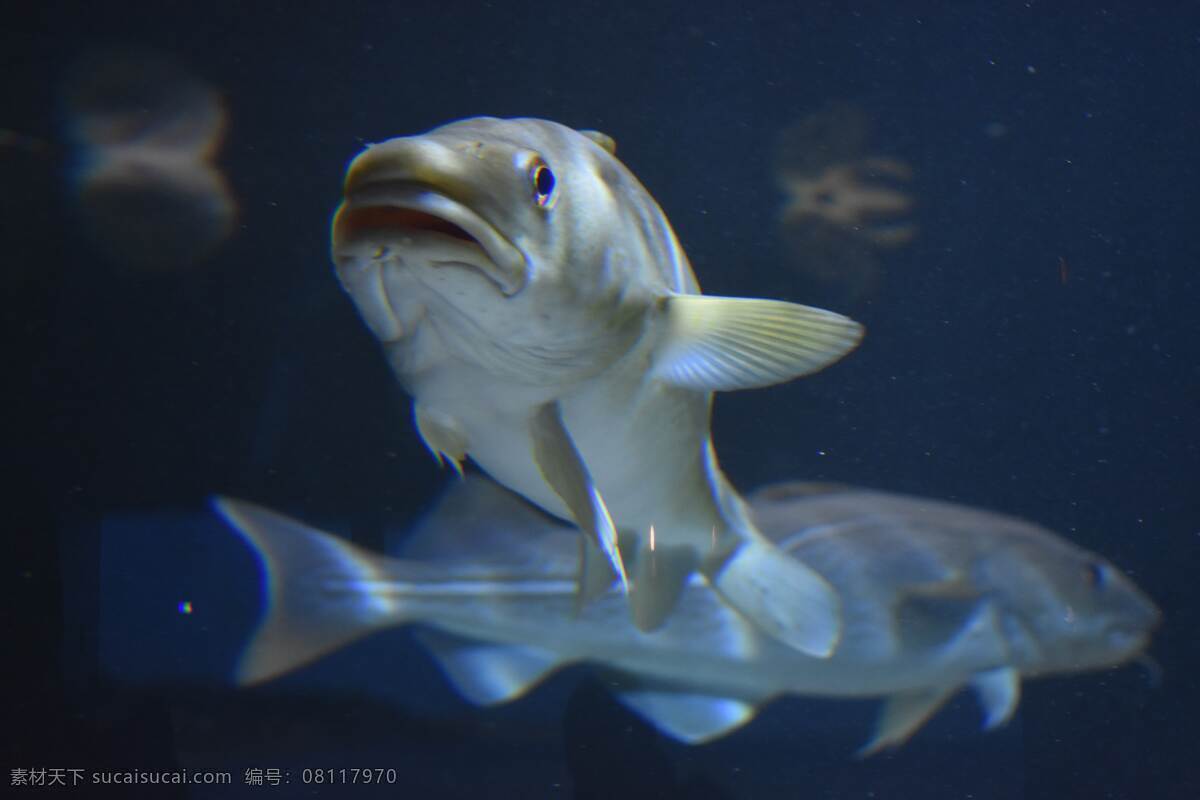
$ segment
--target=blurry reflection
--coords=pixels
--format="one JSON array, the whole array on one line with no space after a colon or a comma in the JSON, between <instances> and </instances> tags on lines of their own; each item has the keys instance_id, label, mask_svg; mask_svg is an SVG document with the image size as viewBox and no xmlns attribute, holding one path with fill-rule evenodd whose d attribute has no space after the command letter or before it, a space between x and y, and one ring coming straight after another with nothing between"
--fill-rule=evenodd
<instances>
[{"instance_id":1,"label":"blurry reflection","mask_svg":"<svg viewBox=\"0 0 1200 800\"><path fill-rule=\"evenodd\" d=\"M45 229L48 220L56 220L61 216L58 203L57 184L58 148L52 143L20 131L0 128L0 220L0 246L5 256L1 274L8 289L35 281L53 280L55 259L51 256L55 244Z\"/></svg>"},{"instance_id":2,"label":"blurry reflection","mask_svg":"<svg viewBox=\"0 0 1200 800\"><path fill-rule=\"evenodd\" d=\"M869 116L857 106L837 104L809 116L784 131L778 139L775 163L776 178L787 197L780 215L780 230L796 268L809 278L856 297L875 291L881 278L880 252L904 246L914 238L918 228L908 217L914 202L906 187L914 175L910 166L902 160L867 153L871 127Z\"/></svg>"},{"instance_id":3,"label":"blurry reflection","mask_svg":"<svg viewBox=\"0 0 1200 800\"><path fill-rule=\"evenodd\" d=\"M231 234L235 218L235 203L223 176L212 164L225 128L225 109L216 90L160 55L109 50L86 57L68 74L64 89L64 104L72 137L80 149L71 178L84 227L94 244L112 258L135 267L162 270L181 268L203 261Z\"/></svg>"}]
</instances>

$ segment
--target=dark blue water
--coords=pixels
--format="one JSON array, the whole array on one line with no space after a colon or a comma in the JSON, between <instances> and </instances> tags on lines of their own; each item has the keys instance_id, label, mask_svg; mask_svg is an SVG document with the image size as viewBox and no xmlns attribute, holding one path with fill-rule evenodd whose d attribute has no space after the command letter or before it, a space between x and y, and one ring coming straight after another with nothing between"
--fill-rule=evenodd
<instances>
[{"instance_id":1,"label":"dark blue water","mask_svg":"<svg viewBox=\"0 0 1200 800\"><path fill-rule=\"evenodd\" d=\"M8 13L0 34L0 126L45 144L0 149L6 298L10 583L19 591L9 639L4 768L231 769L239 785L246 768L396 768L403 797L1186 798L1200 795L1196 743L1200 538L1200 279L1200 149L1200 14L1192 4L963 3L917 9L907 4L659 4L638 12L618 4L195 3L45 3ZM445 480L412 432L406 401L330 269L327 228L346 162L366 143L478 114L544 117L613 134L621 156L666 209L707 292L822 303L860 319L869 329L863 347L829 371L782 387L719 397L713 426L723 465L740 488L801 476L957 500L1033 519L1114 560L1157 600L1166 619L1150 650L1165 672L1157 688L1136 668L1028 682L1016 720L985 736L972 698L960 695L904 748L864 762L851 758L873 722L874 704L781 700L741 732L701 749L675 744L620 707L587 671L569 671L513 707L480 712L459 701L404 631L380 635L278 684L238 693L220 683L254 619L257 575L250 555L216 533L205 499L216 492L248 497L312 521L338 521L368 548L419 514ZM168 272L139 271L97 250L79 223L62 96L66 71L86 50L113 45L163 52L223 94L230 126L217 160L240 208L232 237L200 265ZM869 292L848 291L802 274L779 233L772 152L781 129L836 102L853 102L872 117L871 150L912 165L916 239L878 256L879 279ZM370 788L291 785L245 789L256 796L371 796ZM176 595L196 598L196 614L161 613ZM195 787L158 790L158 796L222 796Z\"/></svg>"}]
</instances>

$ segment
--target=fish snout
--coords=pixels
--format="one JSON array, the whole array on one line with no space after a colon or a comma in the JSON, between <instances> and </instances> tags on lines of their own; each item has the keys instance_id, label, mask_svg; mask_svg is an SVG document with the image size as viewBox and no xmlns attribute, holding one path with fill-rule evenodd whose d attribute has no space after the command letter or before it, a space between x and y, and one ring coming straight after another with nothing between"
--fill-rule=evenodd
<instances>
[{"instance_id":1,"label":"fish snout","mask_svg":"<svg viewBox=\"0 0 1200 800\"><path fill-rule=\"evenodd\" d=\"M1162 613L1158 606L1139 590L1134 587L1121 604L1121 608L1112 614L1105 628L1104 634L1107 645L1115 652L1128 656L1136 655L1147 646L1153 633L1162 624Z\"/></svg>"},{"instance_id":2,"label":"fish snout","mask_svg":"<svg viewBox=\"0 0 1200 800\"><path fill-rule=\"evenodd\" d=\"M350 162L344 179L343 192L348 199L372 184L397 182L423 183L450 191L458 170L451 150L437 142L421 136L393 138L381 143L370 145Z\"/></svg>"}]
</instances>

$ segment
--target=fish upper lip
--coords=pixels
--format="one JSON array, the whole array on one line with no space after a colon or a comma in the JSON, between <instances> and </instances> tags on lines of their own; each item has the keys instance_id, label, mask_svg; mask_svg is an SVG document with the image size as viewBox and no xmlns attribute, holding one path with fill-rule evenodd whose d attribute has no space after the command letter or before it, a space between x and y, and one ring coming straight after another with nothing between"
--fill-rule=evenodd
<instances>
[{"instance_id":1,"label":"fish upper lip","mask_svg":"<svg viewBox=\"0 0 1200 800\"><path fill-rule=\"evenodd\" d=\"M484 252L494 269L484 268L489 278L496 282L504 294L511 295L523 288L527 279L527 265L525 257L518 248L485 219L470 208L427 184L412 180L396 179L365 180L361 179L347 185L344 200L336 213L333 228L333 251L335 259L346 243L340 232L338 221L348 212L355 209L377 207L389 207L421 212L441 219L462 229L475 241Z\"/></svg>"}]
</instances>

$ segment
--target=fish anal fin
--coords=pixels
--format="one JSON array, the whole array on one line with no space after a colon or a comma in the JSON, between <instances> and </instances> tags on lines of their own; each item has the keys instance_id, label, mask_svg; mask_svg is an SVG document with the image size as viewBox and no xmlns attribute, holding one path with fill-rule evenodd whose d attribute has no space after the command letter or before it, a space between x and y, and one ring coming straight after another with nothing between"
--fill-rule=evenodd
<instances>
[{"instance_id":1,"label":"fish anal fin","mask_svg":"<svg viewBox=\"0 0 1200 800\"><path fill-rule=\"evenodd\" d=\"M885 701L878 720L874 736L857 754L861 759L870 756L884 749L901 745L935 713L955 690L951 689L933 688L894 694Z\"/></svg>"},{"instance_id":2,"label":"fish anal fin","mask_svg":"<svg viewBox=\"0 0 1200 800\"><path fill-rule=\"evenodd\" d=\"M639 549L633 571L630 592L630 601L634 624L642 631L651 631L660 627L675 607L692 573L696 570L699 560L694 548L689 545L662 546L652 547L647 539Z\"/></svg>"},{"instance_id":3,"label":"fish anal fin","mask_svg":"<svg viewBox=\"0 0 1200 800\"><path fill-rule=\"evenodd\" d=\"M530 422L534 458L543 477L564 503L585 535L592 538L607 558L624 589L628 592L628 580L619 549L617 531L605 505L589 474L588 470L563 423L558 404L553 402L542 405L534 414Z\"/></svg>"},{"instance_id":4,"label":"fish anal fin","mask_svg":"<svg viewBox=\"0 0 1200 800\"><path fill-rule=\"evenodd\" d=\"M824 369L855 348L863 336L862 326L841 314L783 301L703 295L674 295L665 301L668 332L655 360L653 376L671 384L700 391L727 391L761 387L783 382Z\"/></svg>"},{"instance_id":5,"label":"fish anal fin","mask_svg":"<svg viewBox=\"0 0 1200 800\"><path fill-rule=\"evenodd\" d=\"M991 730L1008 722L1016 711L1020 697L1020 679L1018 670L1013 667L1001 667L977 674L972 680L971 684L984 711L984 730Z\"/></svg>"},{"instance_id":6,"label":"fish anal fin","mask_svg":"<svg viewBox=\"0 0 1200 800\"><path fill-rule=\"evenodd\" d=\"M440 464L446 459L461 478L463 474L462 465L468 449L468 440L466 434L452 417L436 410L428 408L419 403L414 403L413 410L415 424L423 442Z\"/></svg>"},{"instance_id":7,"label":"fish anal fin","mask_svg":"<svg viewBox=\"0 0 1200 800\"><path fill-rule=\"evenodd\" d=\"M533 646L482 643L431 630L421 630L415 636L430 652L448 679L464 698L477 705L493 705L507 702L518 698L564 663L555 653Z\"/></svg>"},{"instance_id":8,"label":"fish anal fin","mask_svg":"<svg viewBox=\"0 0 1200 800\"><path fill-rule=\"evenodd\" d=\"M710 583L722 598L751 622L769 635L808 655L823 658L832 654L840 638L842 625L840 601L831 585L817 572L755 533L745 541L716 571L705 570Z\"/></svg>"},{"instance_id":9,"label":"fish anal fin","mask_svg":"<svg viewBox=\"0 0 1200 800\"><path fill-rule=\"evenodd\" d=\"M742 699L682 691L639 689L617 690L617 697L625 705L648 721L664 734L689 744L700 744L724 736L751 720L757 712L757 706Z\"/></svg>"}]
</instances>

